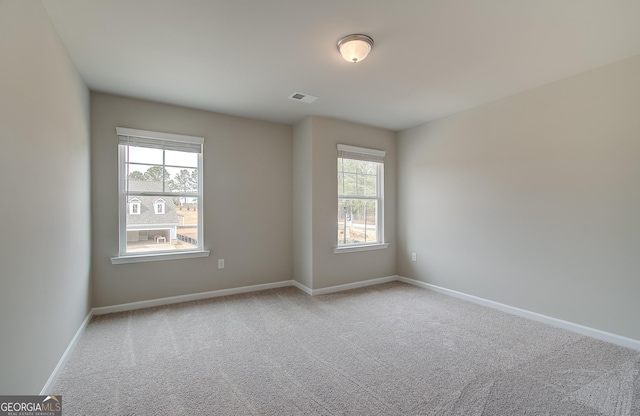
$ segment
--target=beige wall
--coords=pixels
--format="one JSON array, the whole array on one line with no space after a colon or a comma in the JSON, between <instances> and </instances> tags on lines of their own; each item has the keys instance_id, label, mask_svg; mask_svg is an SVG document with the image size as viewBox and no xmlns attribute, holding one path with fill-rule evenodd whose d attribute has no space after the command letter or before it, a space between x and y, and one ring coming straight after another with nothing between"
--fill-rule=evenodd
<instances>
[{"instance_id":1,"label":"beige wall","mask_svg":"<svg viewBox=\"0 0 640 416\"><path fill-rule=\"evenodd\" d=\"M515 96L399 133L398 214L399 237L398 274L444 287L635 339L640 339L640 301L640 75L640 57L635 57L519 94ZM418 262L410 262L410 252L417 252Z\"/></svg>"},{"instance_id":2,"label":"beige wall","mask_svg":"<svg viewBox=\"0 0 640 416\"><path fill-rule=\"evenodd\" d=\"M187 294L288 280L292 280L292 128L288 125L260 121L98 93L91 93L91 105L93 244L93 291L95 307ZM117 137L114 130L118 126L204 137L204 228L205 248L211 250L211 257L146 263L111 265L110 258L118 254ZM219 258L225 258L225 269L216 269Z\"/></svg>"},{"instance_id":3,"label":"beige wall","mask_svg":"<svg viewBox=\"0 0 640 416\"><path fill-rule=\"evenodd\" d=\"M89 276L90 272L89 134L89 93L68 55L40 2L30 1L0 1L0 161L0 182L2 230L0 251L0 394L39 394L63 353L87 314L90 306Z\"/></svg>"},{"instance_id":4,"label":"beige wall","mask_svg":"<svg viewBox=\"0 0 640 416\"><path fill-rule=\"evenodd\" d=\"M391 131L340 120L314 116L306 119L296 125L296 143L305 162L297 165L295 174L305 178L306 183L311 182L310 194L299 194L295 197L303 198L305 202L296 206L304 211L295 214L301 218L311 218L311 241L302 241L306 250L310 250L311 258L306 257L305 266L312 262L311 279L308 275L309 270L304 268L304 274L296 275L296 280L310 282L312 290L381 277L396 275L396 194L395 190L396 178L396 146L395 133ZM385 158L385 241L391 244L388 249L340 254L334 254L333 249L337 244L337 143L384 150L388 153ZM309 189L303 190L296 188L296 192L309 192Z\"/></svg>"}]
</instances>

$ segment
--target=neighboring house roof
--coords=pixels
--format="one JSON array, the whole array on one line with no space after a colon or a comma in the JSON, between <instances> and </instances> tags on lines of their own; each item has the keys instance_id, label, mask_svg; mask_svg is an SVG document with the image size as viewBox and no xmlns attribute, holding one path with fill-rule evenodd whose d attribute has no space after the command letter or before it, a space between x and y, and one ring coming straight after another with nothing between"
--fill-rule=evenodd
<instances>
[{"instance_id":1,"label":"neighboring house roof","mask_svg":"<svg viewBox=\"0 0 640 416\"><path fill-rule=\"evenodd\" d=\"M172 197L146 196L129 196L127 200L128 203L136 199L140 201L140 214L131 215L128 206L126 212L127 224L136 225L148 225L166 224L177 225L179 222L174 203ZM129 180L129 189L133 191L162 192L162 183L150 181L137 181ZM153 205L159 198L165 202L165 210L164 214L156 214Z\"/></svg>"}]
</instances>

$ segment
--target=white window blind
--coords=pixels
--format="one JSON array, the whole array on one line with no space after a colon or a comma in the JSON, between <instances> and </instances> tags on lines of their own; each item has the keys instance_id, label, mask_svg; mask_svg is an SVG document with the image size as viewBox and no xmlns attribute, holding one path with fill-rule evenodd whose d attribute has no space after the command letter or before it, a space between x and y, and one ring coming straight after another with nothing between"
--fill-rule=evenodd
<instances>
[{"instance_id":1,"label":"white window blind","mask_svg":"<svg viewBox=\"0 0 640 416\"><path fill-rule=\"evenodd\" d=\"M204 140L202 137L190 136L167 133L117 127L116 130L118 136L119 144L141 147L152 148L193 153L201 153Z\"/></svg>"},{"instance_id":2,"label":"white window blind","mask_svg":"<svg viewBox=\"0 0 640 416\"><path fill-rule=\"evenodd\" d=\"M337 145L338 154L338 158L344 158L348 159L368 161L373 162L383 163L386 152L381 150L372 149L340 144Z\"/></svg>"}]
</instances>

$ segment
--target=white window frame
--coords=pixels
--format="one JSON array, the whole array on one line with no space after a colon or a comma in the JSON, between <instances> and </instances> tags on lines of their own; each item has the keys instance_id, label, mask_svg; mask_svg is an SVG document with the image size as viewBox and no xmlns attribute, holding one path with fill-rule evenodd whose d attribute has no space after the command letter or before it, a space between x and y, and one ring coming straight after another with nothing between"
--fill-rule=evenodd
<instances>
[{"instance_id":1,"label":"white window frame","mask_svg":"<svg viewBox=\"0 0 640 416\"><path fill-rule=\"evenodd\" d=\"M191 136L127 128L117 127L116 132L118 139L119 214L119 256L110 258L113 264L133 263L209 256L210 251L204 249L203 214L203 150L204 138ZM162 250L139 253L126 253L127 235L126 224L127 200L130 195L143 195L163 197L196 197L198 202L197 212L198 220L198 248L191 250ZM159 192L137 192L133 193L127 190L127 176L125 171L127 144L136 145L144 144L148 147L155 147L173 150L190 149L198 154L198 193ZM196 152L198 145L200 150ZM154 209L157 201L154 204Z\"/></svg>"},{"instance_id":2,"label":"white window frame","mask_svg":"<svg viewBox=\"0 0 640 416\"><path fill-rule=\"evenodd\" d=\"M333 234L336 236L336 246L333 250L335 254L382 249L388 248L389 244L385 242L384 235L384 164L385 151L342 144L338 144L337 147L338 154L336 160L342 158L378 162L380 165L377 174L377 197L368 197L358 196L358 199L368 199L377 200L376 224L377 242L373 243L364 242L362 243L354 243L343 245L339 245L337 240L338 230ZM337 189L337 201L350 197L350 195L341 195ZM335 170L337 173L337 165Z\"/></svg>"}]
</instances>

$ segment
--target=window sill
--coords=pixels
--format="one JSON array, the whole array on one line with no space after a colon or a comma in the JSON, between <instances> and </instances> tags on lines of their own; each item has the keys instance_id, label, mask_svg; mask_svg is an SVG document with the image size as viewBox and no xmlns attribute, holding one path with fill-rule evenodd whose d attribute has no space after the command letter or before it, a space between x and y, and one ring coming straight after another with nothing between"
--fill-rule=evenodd
<instances>
[{"instance_id":1,"label":"window sill","mask_svg":"<svg viewBox=\"0 0 640 416\"><path fill-rule=\"evenodd\" d=\"M204 257L208 257L210 254L210 250L204 250L202 251L192 251L176 253L161 253L124 256L112 257L110 262L113 264L122 264L147 262L182 259Z\"/></svg>"},{"instance_id":2,"label":"window sill","mask_svg":"<svg viewBox=\"0 0 640 416\"><path fill-rule=\"evenodd\" d=\"M348 246L344 246L338 247L333 249L334 254L341 254L353 252L368 251L373 250L386 249L389 245L389 243L378 243L380 244L358 245Z\"/></svg>"}]
</instances>

